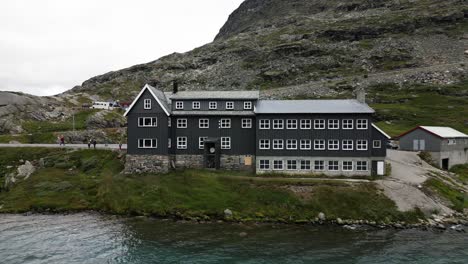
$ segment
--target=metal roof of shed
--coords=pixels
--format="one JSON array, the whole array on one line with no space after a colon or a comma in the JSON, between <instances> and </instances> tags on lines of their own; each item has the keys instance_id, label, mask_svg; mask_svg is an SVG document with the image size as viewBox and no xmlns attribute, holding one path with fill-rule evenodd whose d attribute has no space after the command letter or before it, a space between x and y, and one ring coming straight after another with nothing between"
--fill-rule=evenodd
<instances>
[{"instance_id":1,"label":"metal roof of shed","mask_svg":"<svg viewBox=\"0 0 468 264\"><path fill-rule=\"evenodd\" d=\"M255 112L259 114L293 114L324 113L322 114L362 113L371 114L376 112L366 104L363 104L353 99L347 100L260 100L257 104L256 110Z\"/></svg>"},{"instance_id":2,"label":"metal roof of shed","mask_svg":"<svg viewBox=\"0 0 468 264\"><path fill-rule=\"evenodd\" d=\"M465 134L450 127L430 126L419 126L406 132L395 138L400 138L418 129L420 129L432 134L440 138L445 138L443 139L452 138L468 138L468 135Z\"/></svg>"}]
</instances>

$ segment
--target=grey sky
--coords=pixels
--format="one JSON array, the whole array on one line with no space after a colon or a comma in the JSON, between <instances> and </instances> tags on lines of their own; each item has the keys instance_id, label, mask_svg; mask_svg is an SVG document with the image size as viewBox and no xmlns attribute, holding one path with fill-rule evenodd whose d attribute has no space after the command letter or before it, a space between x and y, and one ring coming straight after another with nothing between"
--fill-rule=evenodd
<instances>
[{"instance_id":1,"label":"grey sky","mask_svg":"<svg viewBox=\"0 0 468 264\"><path fill-rule=\"evenodd\" d=\"M137 64L151 61L173 52L184 52L212 41L220 28L230 15L244 0L98 0L1 0L0 5L0 90L20 91L37 95L53 95L67 90L91 77Z\"/></svg>"}]
</instances>

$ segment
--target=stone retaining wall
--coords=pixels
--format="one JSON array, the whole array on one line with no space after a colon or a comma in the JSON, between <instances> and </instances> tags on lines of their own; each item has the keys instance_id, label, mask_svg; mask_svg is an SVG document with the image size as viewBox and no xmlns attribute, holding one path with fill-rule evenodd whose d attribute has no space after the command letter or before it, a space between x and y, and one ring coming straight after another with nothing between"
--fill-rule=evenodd
<instances>
[{"instance_id":1,"label":"stone retaining wall","mask_svg":"<svg viewBox=\"0 0 468 264\"><path fill-rule=\"evenodd\" d=\"M185 169L187 168L200 169L204 167L204 159L203 155L176 155L171 157L174 160L176 169Z\"/></svg>"},{"instance_id":2,"label":"stone retaining wall","mask_svg":"<svg viewBox=\"0 0 468 264\"><path fill-rule=\"evenodd\" d=\"M220 160L220 168L223 170L235 170L250 171L254 171L255 169L255 156L249 155L221 155ZM250 166L248 163L250 160Z\"/></svg>"},{"instance_id":3,"label":"stone retaining wall","mask_svg":"<svg viewBox=\"0 0 468 264\"><path fill-rule=\"evenodd\" d=\"M165 155L126 155L125 168L123 172L125 174L132 174L153 173L168 173L170 166L170 160L169 156Z\"/></svg>"}]
</instances>

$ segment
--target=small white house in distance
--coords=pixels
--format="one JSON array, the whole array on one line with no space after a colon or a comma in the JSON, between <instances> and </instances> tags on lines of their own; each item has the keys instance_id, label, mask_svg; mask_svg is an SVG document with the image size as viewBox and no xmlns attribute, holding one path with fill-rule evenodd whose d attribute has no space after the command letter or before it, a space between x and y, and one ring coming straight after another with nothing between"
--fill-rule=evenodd
<instances>
[{"instance_id":1,"label":"small white house in distance","mask_svg":"<svg viewBox=\"0 0 468 264\"><path fill-rule=\"evenodd\" d=\"M92 104L91 109L100 109L109 110L113 110L113 108L114 108L112 103L108 102L93 102L93 106Z\"/></svg>"},{"instance_id":2,"label":"small white house in distance","mask_svg":"<svg viewBox=\"0 0 468 264\"><path fill-rule=\"evenodd\" d=\"M468 135L449 127L419 126L409 131L408 131L397 137L399 140L400 149L407 151L426 151L430 153L434 162L441 168L447 170L455 165L468 163Z\"/></svg>"}]
</instances>

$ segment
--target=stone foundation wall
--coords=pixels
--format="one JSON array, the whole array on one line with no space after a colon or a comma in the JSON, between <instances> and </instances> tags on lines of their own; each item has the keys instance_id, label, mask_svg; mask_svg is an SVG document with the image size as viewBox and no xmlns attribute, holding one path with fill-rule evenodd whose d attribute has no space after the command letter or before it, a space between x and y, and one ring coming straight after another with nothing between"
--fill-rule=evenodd
<instances>
[{"instance_id":1,"label":"stone foundation wall","mask_svg":"<svg viewBox=\"0 0 468 264\"><path fill-rule=\"evenodd\" d=\"M223 170L237 170L250 171L254 171L256 162L255 161L255 156L249 155L221 155L220 160L220 168ZM250 161L250 165L248 164Z\"/></svg>"},{"instance_id":2,"label":"stone foundation wall","mask_svg":"<svg viewBox=\"0 0 468 264\"><path fill-rule=\"evenodd\" d=\"M187 168L200 169L204 167L204 156L202 155L176 155L171 157L174 161L176 169L185 169Z\"/></svg>"},{"instance_id":3,"label":"stone foundation wall","mask_svg":"<svg viewBox=\"0 0 468 264\"><path fill-rule=\"evenodd\" d=\"M125 174L132 174L153 173L168 173L170 168L170 157L167 155L126 155L125 168L123 172Z\"/></svg>"}]
</instances>

